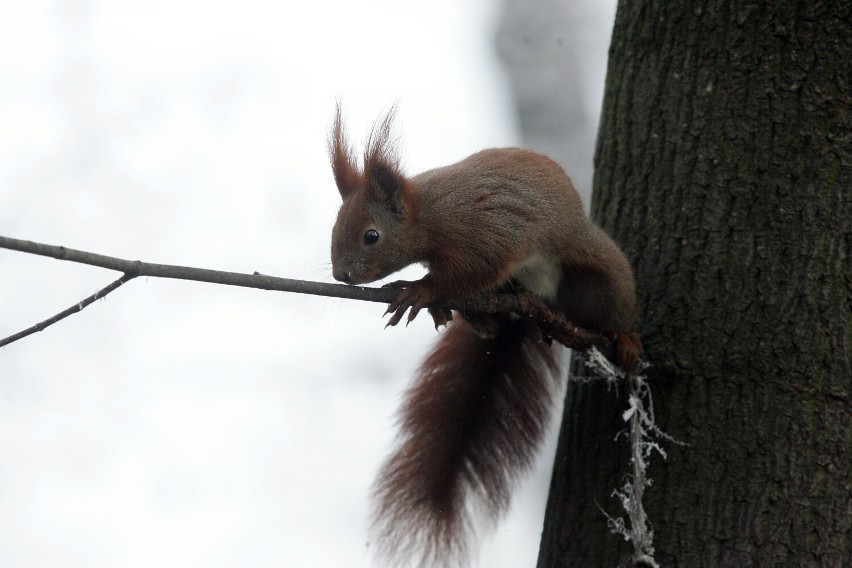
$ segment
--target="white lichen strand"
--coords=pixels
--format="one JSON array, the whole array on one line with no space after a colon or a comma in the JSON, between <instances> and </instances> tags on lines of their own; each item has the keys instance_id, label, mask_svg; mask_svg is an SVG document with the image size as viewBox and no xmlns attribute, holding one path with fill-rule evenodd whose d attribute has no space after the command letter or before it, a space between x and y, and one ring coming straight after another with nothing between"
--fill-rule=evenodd
<instances>
[{"instance_id":1,"label":"white lichen strand","mask_svg":"<svg viewBox=\"0 0 852 568\"><path fill-rule=\"evenodd\" d=\"M639 565L660 568L654 559L653 529L645 511L643 503L644 490L653 483L646 473L652 454L657 451L665 460L667 456L659 440L682 444L658 428L655 422L653 402L646 375L642 374L648 365L641 362L634 373L628 376L593 347L582 355L586 366L594 376L577 377L572 375L569 380L587 381L601 379L606 380L609 385L617 384L626 378L628 382L628 407L622 414L622 418L628 425L626 433L630 442L630 458L631 474L627 475L623 488L613 491L612 496L619 499L627 515L629 524L621 517L613 517L601 509L612 532L633 543L634 547L633 563Z\"/></svg>"}]
</instances>

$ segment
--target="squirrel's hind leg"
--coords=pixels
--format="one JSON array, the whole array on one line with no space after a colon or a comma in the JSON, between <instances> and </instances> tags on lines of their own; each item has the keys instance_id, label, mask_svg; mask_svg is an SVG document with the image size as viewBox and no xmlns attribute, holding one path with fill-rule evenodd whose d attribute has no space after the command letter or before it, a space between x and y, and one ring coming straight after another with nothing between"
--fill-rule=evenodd
<instances>
[{"instance_id":1,"label":"squirrel's hind leg","mask_svg":"<svg viewBox=\"0 0 852 568\"><path fill-rule=\"evenodd\" d=\"M641 358L643 351L643 347L641 339L638 333L633 332L624 334L615 334L616 362L625 372L632 373Z\"/></svg>"}]
</instances>

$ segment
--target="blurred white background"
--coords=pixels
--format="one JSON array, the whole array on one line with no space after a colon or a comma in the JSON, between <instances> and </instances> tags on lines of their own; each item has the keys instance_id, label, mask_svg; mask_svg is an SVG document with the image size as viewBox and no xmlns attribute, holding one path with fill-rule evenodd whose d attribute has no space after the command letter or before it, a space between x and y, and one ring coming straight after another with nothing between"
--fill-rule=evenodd
<instances>
[{"instance_id":1,"label":"blurred white background","mask_svg":"<svg viewBox=\"0 0 852 568\"><path fill-rule=\"evenodd\" d=\"M331 282L328 248L339 199L327 164L326 137L336 98L342 99L351 137L359 149L374 119L396 101L404 167L411 173L453 162L483 147L519 145L512 95L494 49L499 3L482 0L463 2L320 1L297 3L262 1L0 0L0 234L126 258ZM158 279L137 279L72 318L0 350L0 566L205 566L370 567L367 530L368 492L374 475L394 436L393 418L399 396L436 334L426 317L405 328L383 330L382 305ZM73 304L118 276L105 270L0 249L0 336L10 335ZM538 470L516 495L512 512L484 542L477 566L518 567L535 565L553 448L543 451ZM599 105L613 6L607 1L587 23L592 109Z\"/></svg>"}]
</instances>

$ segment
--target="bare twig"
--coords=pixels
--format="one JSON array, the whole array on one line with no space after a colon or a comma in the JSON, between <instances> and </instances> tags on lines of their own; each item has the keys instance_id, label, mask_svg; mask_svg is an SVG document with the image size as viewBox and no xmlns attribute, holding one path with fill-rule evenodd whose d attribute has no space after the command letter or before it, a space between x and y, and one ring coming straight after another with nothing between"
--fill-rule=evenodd
<instances>
[{"instance_id":1,"label":"bare twig","mask_svg":"<svg viewBox=\"0 0 852 568\"><path fill-rule=\"evenodd\" d=\"M141 276L187 280L268 290L280 291L383 303L390 303L400 291L394 288L372 288L289 279L269 276L258 273L247 274L129 260L58 246L0 236L0 248L7 249L105 268L122 272L123 276L107 287L65 311L21 332L1 340L0 347L41 330L71 314L75 313L133 278ZM487 314L509 312L523 314L538 320L544 331L559 342L571 348L582 349L595 346L609 357L613 355L612 341L608 338L576 326L561 317L533 295L487 294L467 301L438 306L463 312Z\"/></svg>"},{"instance_id":2,"label":"bare twig","mask_svg":"<svg viewBox=\"0 0 852 568\"><path fill-rule=\"evenodd\" d=\"M0 347L4 346L34 333L39 332L51 325L71 315L80 311L97 300L103 298L108 294L133 278L133 275L123 274L120 278L83 300L63 311L26 329L0 340Z\"/></svg>"},{"instance_id":3,"label":"bare twig","mask_svg":"<svg viewBox=\"0 0 852 568\"><path fill-rule=\"evenodd\" d=\"M245 274L199 268L127 260L69 248L62 246L50 245L0 236L0 247L17 251L110 269L137 276L187 280L252 288L336 297L384 303L389 303L396 295L396 290L377 288L370 288L306 281L268 276L259 273Z\"/></svg>"}]
</instances>

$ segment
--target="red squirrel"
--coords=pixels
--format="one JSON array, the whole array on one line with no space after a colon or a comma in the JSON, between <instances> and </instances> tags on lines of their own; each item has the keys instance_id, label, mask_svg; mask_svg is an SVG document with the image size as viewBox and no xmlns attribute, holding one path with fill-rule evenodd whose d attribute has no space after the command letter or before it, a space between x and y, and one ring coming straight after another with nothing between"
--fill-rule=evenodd
<instances>
[{"instance_id":1,"label":"red squirrel","mask_svg":"<svg viewBox=\"0 0 852 568\"><path fill-rule=\"evenodd\" d=\"M562 167L546 156L519 148L486 149L457 163L408 177L403 173L390 137L394 110L375 125L365 148L363 166L359 168L345 135L339 106L329 139L329 153L335 181L343 201L333 230L331 252L334 279L352 285L376 281L414 263L424 263L429 273L419 280L394 282L402 290L388 309L390 325L396 325L410 308L408 322L425 306L438 326L447 325L430 355L425 359L402 404L399 442L374 483L372 528L378 555L387 562L425 566L465 565L479 516L494 519L508 508L513 485L530 467L550 419L550 410L559 386L558 352L533 320L512 314L476 317L429 306L469 298L494 290L526 292L537 295L572 323L611 336L616 342L619 363L629 370L639 358L642 343L631 331L636 311L635 284L630 264L616 243L584 214L580 198Z\"/></svg>"}]
</instances>

